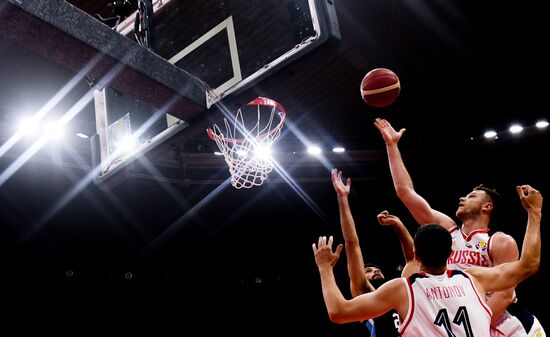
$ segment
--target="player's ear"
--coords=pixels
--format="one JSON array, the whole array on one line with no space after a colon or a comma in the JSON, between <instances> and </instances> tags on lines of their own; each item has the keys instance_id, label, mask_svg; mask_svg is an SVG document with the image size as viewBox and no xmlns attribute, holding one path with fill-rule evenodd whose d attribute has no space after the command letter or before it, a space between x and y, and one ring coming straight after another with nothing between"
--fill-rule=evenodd
<instances>
[{"instance_id":1,"label":"player's ear","mask_svg":"<svg viewBox=\"0 0 550 337\"><path fill-rule=\"evenodd\" d=\"M494 206L492 202L487 202L482 206L482 210L483 210L489 213L492 213L493 209L493 205Z\"/></svg>"}]
</instances>

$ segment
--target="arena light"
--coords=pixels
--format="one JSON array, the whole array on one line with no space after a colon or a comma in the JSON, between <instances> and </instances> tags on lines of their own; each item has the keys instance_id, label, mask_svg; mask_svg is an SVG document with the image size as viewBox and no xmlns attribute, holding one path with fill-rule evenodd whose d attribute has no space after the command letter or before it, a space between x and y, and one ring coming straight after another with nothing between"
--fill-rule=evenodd
<instances>
[{"instance_id":1,"label":"arena light","mask_svg":"<svg viewBox=\"0 0 550 337\"><path fill-rule=\"evenodd\" d=\"M269 160L271 157L271 150L270 146L268 146L261 144L259 144L254 147L254 156L257 158L264 160Z\"/></svg>"},{"instance_id":2,"label":"arena light","mask_svg":"<svg viewBox=\"0 0 550 337\"><path fill-rule=\"evenodd\" d=\"M343 147L335 147L331 150L336 153L341 153L345 152L345 148Z\"/></svg>"},{"instance_id":3,"label":"arena light","mask_svg":"<svg viewBox=\"0 0 550 337\"><path fill-rule=\"evenodd\" d=\"M18 127L19 131L22 135L26 135L31 134L37 131L39 124L36 118L28 118L21 120Z\"/></svg>"},{"instance_id":4,"label":"arena light","mask_svg":"<svg viewBox=\"0 0 550 337\"><path fill-rule=\"evenodd\" d=\"M137 145L137 143L134 138L133 136L129 135L119 140L112 145L114 145L115 153L120 153L125 154L132 153Z\"/></svg>"},{"instance_id":5,"label":"arena light","mask_svg":"<svg viewBox=\"0 0 550 337\"><path fill-rule=\"evenodd\" d=\"M536 123L536 127L540 129L548 127L549 123L545 120L541 120Z\"/></svg>"},{"instance_id":6,"label":"arena light","mask_svg":"<svg viewBox=\"0 0 550 337\"><path fill-rule=\"evenodd\" d=\"M44 125L44 130L43 128L44 136L48 139L57 140L62 138L63 136L63 124L51 122Z\"/></svg>"},{"instance_id":7,"label":"arena light","mask_svg":"<svg viewBox=\"0 0 550 337\"><path fill-rule=\"evenodd\" d=\"M312 145L307 148L307 152L312 155L320 155L322 152L321 148L319 146L315 145Z\"/></svg>"},{"instance_id":8,"label":"arena light","mask_svg":"<svg viewBox=\"0 0 550 337\"><path fill-rule=\"evenodd\" d=\"M513 134L517 134L522 132L523 131L523 127L522 126L518 124L513 124L509 129L509 131Z\"/></svg>"},{"instance_id":9,"label":"arena light","mask_svg":"<svg viewBox=\"0 0 550 337\"><path fill-rule=\"evenodd\" d=\"M498 135L497 134L495 131L491 130L484 132L484 137L488 139L493 138L494 138Z\"/></svg>"}]
</instances>

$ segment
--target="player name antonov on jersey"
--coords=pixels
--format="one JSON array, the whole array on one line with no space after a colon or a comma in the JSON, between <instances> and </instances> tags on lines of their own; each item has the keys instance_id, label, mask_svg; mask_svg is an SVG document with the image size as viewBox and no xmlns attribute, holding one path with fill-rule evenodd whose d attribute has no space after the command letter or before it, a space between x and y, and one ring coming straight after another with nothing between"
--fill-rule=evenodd
<instances>
[{"instance_id":1,"label":"player name antonov on jersey","mask_svg":"<svg viewBox=\"0 0 550 337\"><path fill-rule=\"evenodd\" d=\"M454 286L440 286L428 288L425 291L427 298L431 300L435 300L442 299L460 297L465 297L466 293L462 285L456 285Z\"/></svg>"}]
</instances>

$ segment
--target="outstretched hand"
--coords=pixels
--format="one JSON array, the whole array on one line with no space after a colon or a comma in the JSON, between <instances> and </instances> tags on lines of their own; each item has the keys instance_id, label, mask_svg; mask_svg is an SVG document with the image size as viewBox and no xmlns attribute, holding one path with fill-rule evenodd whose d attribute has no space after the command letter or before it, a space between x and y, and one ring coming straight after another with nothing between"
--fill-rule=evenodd
<instances>
[{"instance_id":1,"label":"outstretched hand","mask_svg":"<svg viewBox=\"0 0 550 337\"><path fill-rule=\"evenodd\" d=\"M345 186L342 180L342 172L337 170L338 169L332 169L331 172L331 177L334 189L339 197L346 197L348 196L350 192L351 182L350 178L347 178Z\"/></svg>"},{"instance_id":2,"label":"outstretched hand","mask_svg":"<svg viewBox=\"0 0 550 337\"><path fill-rule=\"evenodd\" d=\"M390 226L394 226L400 224L402 224L402 221L396 216L391 214L386 210L384 210L377 215L377 219L379 223L380 224L385 226L389 225Z\"/></svg>"},{"instance_id":3,"label":"outstretched hand","mask_svg":"<svg viewBox=\"0 0 550 337\"><path fill-rule=\"evenodd\" d=\"M532 209L541 210L542 206L543 198L540 192L529 185L523 185L519 186L515 186L523 206L527 210Z\"/></svg>"},{"instance_id":4,"label":"outstretched hand","mask_svg":"<svg viewBox=\"0 0 550 337\"><path fill-rule=\"evenodd\" d=\"M406 130L404 127L398 133L386 119L376 118L374 123L376 127L380 132L387 146L388 145L397 144L399 141L402 135Z\"/></svg>"},{"instance_id":5,"label":"outstretched hand","mask_svg":"<svg viewBox=\"0 0 550 337\"><path fill-rule=\"evenodd\" d=\"M320 268L324 266L328 266L333 267L337 262L340 256L343 247L342 243L338 245L335 252L332 251L333 236L330 236L327 243L327 236L320 236L317 245L314 242L312 245L313 250L316 264Z\"/></svg>"}]
</instances>

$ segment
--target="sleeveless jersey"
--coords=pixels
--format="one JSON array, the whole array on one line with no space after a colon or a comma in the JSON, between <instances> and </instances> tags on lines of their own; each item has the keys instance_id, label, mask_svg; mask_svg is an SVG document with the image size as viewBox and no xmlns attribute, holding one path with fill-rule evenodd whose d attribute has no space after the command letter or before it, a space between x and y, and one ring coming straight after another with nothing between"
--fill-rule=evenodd
<instances>
[{"instance_id":1,"label":"sleeveless jersey","mask_svg":"<svg viewBox=\"0 0 550 337\"><path fill-rule=\"evenodd\" d=\"M493 267L493 263L491 253L491 245L494 235L501 232L495 232L489 229L476 230L466 236L462 231L458 225L449 230L452 238L452 251L447 263L448 269L463 270L471 266L480 266ZM542 326L538 329L532 329L532 324L525 324L530 320L523 320L506 310L498 319L496 325L496 329L491 329L492 336L502 337L526 337L531 335L530 331L542 331ZM490 297L493 293L488 293L486 297ZM535 317L530 315L532 321Z\"/></svg>"},{"instance_id":2,"label":"sleeveless jersey","mask_svg":"<svg viewBox=\"0 0 550 337\"><path fill-rule=\"evenodd\" d=\"M403 337L447 337L451 336L458 337L490 337L491 311L476 289L468 274L455 270L448 270L441 275L430 275L422 272L403 279L407 287L409 306L407 314L400 328L400 332Z\"/></svg>"},{"instance_id":3,"label":"sleeveless jersey","mask_svg":"<svg viewBox=\"0 0 550 337\"><path fill-rule=\"evenodd\" d=\"M491 241L494 234L490 229L476 230L468 235L463 234L459 227L455 226L449 230L452 238L452 251L447 263L448 269L463 270L471 266L480 266L489 267L493 266L493 263L491 255Z\"/></svg>"},{"instance_id":4,"label":"sleeveless jersey","mask_svg":"<svg viewBox=\"0 0 550 337\"><path fill-rule=\"evenodd\" d=\"M397 312L392 310L374 319L371 319L362 323L367 328L368 332L366 335L372 337L399 337L399 316Z\"/></svg>"}]
</instances>

